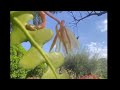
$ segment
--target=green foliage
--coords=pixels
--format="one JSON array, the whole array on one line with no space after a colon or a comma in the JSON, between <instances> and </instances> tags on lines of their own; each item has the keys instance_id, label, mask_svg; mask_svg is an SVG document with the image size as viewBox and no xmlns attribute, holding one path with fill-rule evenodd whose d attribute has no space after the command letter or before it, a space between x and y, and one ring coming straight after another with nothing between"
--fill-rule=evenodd
<instances>
[{"instance_id":1,"label":"green foliage","mask_svg":"<svg viewBox=\"0 0 120 90\"><path fill-rule=\"evenodd\" d=\"M48 41L52 38L53 34L54 33L50 30L45 28L40 30L34 31L30 31L26 30L25 26L29 20L33 19L33 17L32 12L27 12L21 11L23 12L15 11L11 11L10 14L11 21L13 26L13 29L10 35L10 44L11 46L19 44L26 41L30 41L31 45L31 47L29 51L27 51L25 55L16 63L20 65L17 66L21 66L19 67L29 70L34 70L30 72L38 73L37 72L41 69L36 69L37 66L43 64L41 63L46 63L48 67L48 70L44 73L42 78L44 79L49 78L49 73L51 73L52 76L50 78L65 78L63 77L59 77L59 75L56 71L64 62L64 58L61 53L55 53L57 52L50 53L46 53L41 47ZM43 77L45 76L47 75L47 77Z\"/></svg>"},{"instance_id":2,"label":"green foliage","mask_svg":"<svg viewBox=\"0 0 120 90\"><path fill-rule=\"evenodd\" d=\"M54 75L49 67L47 71L41 78L42 79L55 79ZM62 74L57 73L58 78L61 79L69 79L69 76L67 72L65 71L61 73ZM55 71L58 72L58 70Z\"/></svg>"},{"instance_id":3,"label":"green foliage","mask_svg":"<svg viewBox=\"0 0 120 90\"><path fill-rule=\"evenodd\" d=\"M88 59L89 59L87 54L83 53L78 53L75 55L69 55L65 57L65 61L64 66L65 69L70 70L69 72L73 72L77 75L75 76L78 77L78 75L83 75L87 73L90 73L91 71L89 68L89 63Z\"/></svg>"},{"instance_id":4,"label":"green foliage","mask_svg":"<svg viewBox=\"0 0 120 90\"><path fill-rule=\"evenodd\" d=\"M15 47L14 45L10 47L10 77L13 79L24 79L26 77L27 73L28 70L26 70L22 68L19 67L19 62L22 57L26 52L24 48L20 45L16 45Z\"/></svg>"},{"instance_id":5,"label":"green foliage","mask_svg":"<svg viewBox=\"0 0 120 90\"><path fill-rule=\"evenodd\" d=\"M95 74L104 79L107 79L107 59L105 58L101 58L98 60L97 69L95 73Z\"/></svg>"},{"instance_id":6,"label":"green foliage","mask_svg":"<svg viewBox=\"0 0 120 90\"><path fill-rule=\"evenodd\" d=\"M20 11L13 11L11 12L10 13L10 17L12 25L12 31L10 34L10 63L10 77L16 79L21 79L32 76L39 77L42 79L57 79L55 78L62 79L68 79L69 77L68 73L71 74L77 78L80 75L82 75L90 73L94 73L98 75L103 78L107 78L107 61L103 59L97 60L97 58L89 58L89 54L86 52L79 53L75 55L72 54L67 56L65 59L65 63L63 66L64 69L61 75L58 71L58 70L60 66L64 63L64 58L61 53L54 52L50 53L46 53L42 48L43 45L52 38L53 34L54 33L50 30L46 28L40 30L34 31L30 31L26 30L25 26L29 20L33 19L33 14L32 12ZM31 46L30 50L26 52L19 44L26 41L30 41L31 45ZM67 73L66 71L67 69Z\"/></svg>"},{"instance_id":7,"label":"green foliage","mask_svg":"<svg viewBox=\"0 0 120 90\"><path fill-rule=\"evenodd\" d=\"M57 78L57 73L56 75L55 69L49 60L48 57L45 53L40 46L42 46L40 45L44 43L40 43L39 40L43 40L43 38L39 39L41 38L37 38L38 41L36 41L36 38L31 35L28 31L29 30L26 30L25 26L27 23L29 19L30 21L33 17L34 16L30 13L32 12L26 12L22 11L24 12L11 11L10 14L11 21L13 25L13 31L11 33L11 41L10 45L22 43L24 41L29 40L31 44L34 49L32 50L36 50L40 52L39 53L42 57L43 55L44 60L45 60L52 70L56 78ZM20 60L20 63L21 67L28 68L26 69L36 68L34 67L40 64L40 62L36 61L38 59L35 59L32 63L28 63L28 66L27 64L25 65L26 62L24 60ZM49 37L49 35L47 35L43 37L46 39L46 36ZM51 36L51 35L49 32L50 36ZM36 36L38 35L33 35ZM41 31L40 29L39 31Z\"/></svg>"},{"instance_id":8,"label":"green foliage","mask_svg":"<svg viewBox=\"0 0 120 90\"><path fill-rule=\"evenodd\" d=\"M28 72L27 77L37 77L41 78L46 71L47 71L48 67L46 63L43 63L39 65L32 70Z\"/></svg>"},{"instance_id":9,"label":"green foliage","mask_svg":"<svg viewBox=\"0 0 120 90\"><path fill-rule=\"evenodd\" d=\"M69 55L65 57L65 62L63 66L66 70L67 69L68 72L70 76L70 77L74 78L72 77L76 78L80 76L92 73L94 73L99 76L105 78L107 77L107 66L106 61L108 60L98 60L98 58L94 56L90 58L89 57L89 52L84 51L82 52L80 54L80 52L74 55L75 54L69 54Z\"/></svg>"},{"instance_id":10,"label":"green foliage","mask_svg":"<svg viewBox=\"0 0 120 90\"><path fill-rule=\"evenodd\" d=\"M37 67L32 70L25 70L25 69L20 67L19 64L19 62L23 56L24 55L28 52L20 45L14 45L10 47L10 77L13 79L25 79L27 77L33 77L33 76L37 77L41 77L43 74L44 73L46 72L48 67L46 63L41 64L37 66Z\"/></svg>"}]
</instances>

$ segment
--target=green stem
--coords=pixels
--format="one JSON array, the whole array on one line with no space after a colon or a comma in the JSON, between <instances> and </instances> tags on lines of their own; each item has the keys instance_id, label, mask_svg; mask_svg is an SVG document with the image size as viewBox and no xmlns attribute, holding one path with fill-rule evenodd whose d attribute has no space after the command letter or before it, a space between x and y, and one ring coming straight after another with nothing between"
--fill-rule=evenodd
<instances>
[{"instance_id":1,"label":"green stem","mask_svg":"<svg viewBox=\"0 0 120 90\"><path fill-rule=\"evenodd\" d=\"M37 49L40 53L45 59L47 63L50 67L54 74L56 78L57 80L58 78L57 74L55 70L55 69L52 64L49 60L47 55L46 55L42 49L31 36L28 31L27 31L25 27L23 27L22 23L16 18L14 17L13 19L14 21L21 29L28 38L32 45L36 47L34 48L38 48Z\"/></svg>"}]
</instances>

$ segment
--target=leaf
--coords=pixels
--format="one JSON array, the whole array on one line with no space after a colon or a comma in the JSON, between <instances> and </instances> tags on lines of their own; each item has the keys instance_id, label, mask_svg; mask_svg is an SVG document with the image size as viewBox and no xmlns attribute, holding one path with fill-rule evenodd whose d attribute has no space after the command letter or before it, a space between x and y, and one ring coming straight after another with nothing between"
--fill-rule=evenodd
<instances>
[{"instance_id":1,"label":"leaf","mask_svg":"<svg viewBox=\"0 0 120 90\"><path fill-rule=\"evenodd\" d=\"M11 20L13 24L13 31L11 32L10 39L10 43L11 45L16 44L16 45L21 43L25 41L28 41L29 40L25 34L24 35L24 31L23 33L20 27L19 29L19 27L15 22L14 24L14 20ZM40 30L34 31L28 31L30 35L34 38L36 42L43 44L42 45L52 38L53 34L53 32L49 29L45 28ZM27 12L19 12L19 14L16 10L16 12L14 12L13 11L12 16L19 18L17 19L20 20L22 23L24 28L25 27L25 23L26 25L28 21L32 19L33 19L33 17L30 12L25 13ZM45 34L46 36L47 37L44 36ZM51 35L48 35L49 34Z\"/></svg>"},{"instance_id":2,"label":"leaf","mask_svg":"<svg viewBox=\"0 0 120 90\"><path fill-rule=\"evenodd\" d=\"M44 62L45 62L45 60L42 56L38 51L38 50L33 47L27 52L28 53L24 55L22 59L21 59L19 63L21 67L25 68L26 69L32 69L36 67L38 65ZM57 69L59 67L64 63L64 59L61 53L58 53L55 52L47 54L48 57L53 66Z\"/></svg>"},{"instance_id":3,"label":"leaf","mask_svg":"<svg viewBox=\"0 0 120 90\"><path fill-rule=\"evenodd\" d=\"M49 51L50 52L53 48L56 42L58 35L57 37L57 33L53 41Z\"/></svg>"},{"instance_id":4,"label":"leaf","mask_svg":"<svg viewBox=\"0 0 120 90\"><path fill-rule=\"evenodd\" d=\"M29 20L31 20L33 17L31 13L31 12L26 13L26 12L23 11L22 14L19 12L10 12L11 16L11 21L13 25L13 30L10 35L10 45L16 45L21 43L25 41L30 41L31 45L32 45L29 51L25 54L21 60L20 59L19 65L25 69L33 69L38 65L44 62L47 63L50 68L50 70L52 71L51 73L55 76L53 77L57 78L57 73L56 75L55 69L59 68L63 63L64 62L64 58L61 53L48 53L48 54L43 51L41 47L48 41L52 38L53 34L54 33L50 30L45 28L46 29L41 29L37 31L28 31L25 27L25 26Z\"/></svg>"},{"instance_id":5,"label":"leaf","mask_svg":"<svg viewBox=\"0 0 120 90\"><path fill-rule=\"evenodd\" d=\"M71 48L74 49L79 50L80 46L79 47L79 42L74 35L70 30L66 29L67 32L69 37L70 37L71 43Z\"/></svg>"},{"instance_id":6,"label":"leaf","mask_svg":"<svg viewBox=\"0 0 120 90\"><path fill-rule=\"evenodd\" d=\"M40 78L43 79L56 79L50 68L48 68L48 71ZM61 74L57 73L58 79L69 79L69 75L65 72Z\"/></svg>"},{"instance_id":7,"label":"leaf","mask_svg":"<svg viewBox=\"0 0 120 90\"><path fill-rule=\"evenodd\" d=\"M38 56L42 56L41 55L37 49L38 48L36 48L32 45L30 50L29 51L25 56L24 54L22 61L20 61L20 65L23 64L22 66L23 66L28 69L29 67L29 69L33 68L38 65L41 61L40 62L40 57ZM42 47L42 45L52 38L53 34L54 33L50 30L45 28L46 29L43 29L35 31L28 31L28 32L37 43ZM12 20L13 24L13 31L11 32L10 39L10 44L12 45L16 45L21 43L25 41L26 41L30 40L28 38L21 29L15 22L14 24L14 20ZM19 12L16 12L12 13L13 18L16 17L22 22L23 28L26 23L27 22L33 18L31 15L31 14L25 12L17 13ZM24 64L23 62L24 59Z\"/></svg>"},{"instance_id":8,"label":"leaf","mask_svg":"<svg viewBox=\"0 0 120 90\"><path fill-rule=\"evenodd\" d=\"M69 43L68 43L70 50L71 48L71 41L67 31L66 27L64 27L64 30L67 37L67 39Z\"/></svg>"},{"instance_id":9,"label":"leaf","mask_svg":"<svg viewBox=\"0 0 120 90\"><path fill-rule=\"evenodd\" d=\"M64 33L64 29L61 25L60 29L61 37L63 45L66 51L67 54L68 52L67 47L65 42Z\"/></svg>"},{"instance_id":10,"label":"leaf","mask_svg":"<svg viewBox=\"0 0 120 90\"><path fill-rule=\"evenodd\" d=\"M56 45L56 50L60 51L62 39L61 40L61 35L58 29L57 24L56 26L56 32L58 36L58 39Z\"/></svg>"},{"instance_id":11,"label":"leaf","mask_svg":"<svg viewBox=\"0 0 120 90\"><path fill-rule=\"evenodd\" d=\"M11 32L10 37L10 43L11 45L16 44L20 44L22 42L27 41L27 38L25 34L24 35L24 31L23 33L21 29L14 21L13 18L17 17L19 21L20 20L22 23L24 28L25 24L27 24L28 21L32 19L33 19L33 18L32 14L31 14L27 12L28 13L24 12L11 11L10 13L11 19L11 21L13 25L13 32Z\"/></svg>"},{"instance_id":12,"label":"leaf","mask_svg":"<svg viewBox=\"0 0 120 90\"><path fill-rule=\"evenodd\" d=\"M60 67L64 62L64 58L62 54L58 52L52 52L48 54L48 57L51 62L55 68L56 69Z\"/></svg>"}]
</instances>

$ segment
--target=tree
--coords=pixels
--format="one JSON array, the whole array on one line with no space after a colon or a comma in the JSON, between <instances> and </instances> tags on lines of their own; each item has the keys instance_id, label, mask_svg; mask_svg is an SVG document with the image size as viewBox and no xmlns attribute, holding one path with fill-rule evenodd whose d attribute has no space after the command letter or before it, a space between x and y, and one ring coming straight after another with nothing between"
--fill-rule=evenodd
<instances>
[{"instance_id":1,"label":"tree","mask_svg":"<svg viewBox=\"0 0 120 90\"><path fill-rule=\"evenodd\" d=\"M83 20L91 16L100 16L107 13L107 11L79 11L76 13L79 13L79 16L77 18L74 14L75 12L73 11L68 11L68 12L73 18L74 19L73 24L75 24L77 26L78 23Z\"/></svg>"}]
</instances>

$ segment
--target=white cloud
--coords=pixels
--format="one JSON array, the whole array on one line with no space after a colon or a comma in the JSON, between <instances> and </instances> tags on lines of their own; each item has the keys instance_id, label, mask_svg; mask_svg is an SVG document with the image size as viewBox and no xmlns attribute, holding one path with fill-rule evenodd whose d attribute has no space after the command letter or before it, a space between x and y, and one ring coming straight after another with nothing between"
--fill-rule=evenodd
<instances>
[{"instance_id":1,"label":"white cloud","mask_svg":"<svg viewBox=\"0 0 120 90\"><path fill-rule=\"evenodd\" d=\"M107 31L107 19L106 19L102 21L97 23L98 25L97 26L100 31L103 32Z\"/></svg>"},{"instance_id":2,"label":"white cloud","mask_svg":"<svg viewBox=\"0 0 120 90\"><path fill-rule=\"evenodd\" d=\"M102 41L102 43L91 42L90 44L87 44L87 47L90 52L91 56L95 54L95 53L99 54L99 58L103 57L101 58L107 58L107 46L104 46Z\"/></svg>"}]
</instances>

